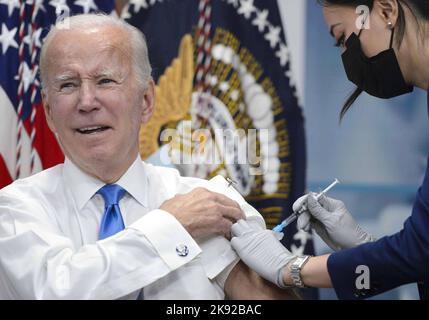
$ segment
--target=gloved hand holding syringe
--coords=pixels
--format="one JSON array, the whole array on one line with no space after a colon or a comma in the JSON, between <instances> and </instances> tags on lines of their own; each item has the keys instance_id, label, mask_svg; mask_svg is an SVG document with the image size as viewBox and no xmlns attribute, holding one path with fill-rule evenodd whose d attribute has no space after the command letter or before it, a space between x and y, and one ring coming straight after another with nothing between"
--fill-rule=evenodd
<instances>
[{"instance_id":1,"label":"gloved hand holding syringe","mask_svg":"<svg viewBox=\"0 0 429 320\"><path fill-rule=\"evenodd\" d=\"M285 220L275 227L273 229L274 232L282 232L283 229L290 224L296 220L299 216L301 214L307 210L307 208L304 204L298 211L294 212L287 218ZM317 200L323 195L326 193L337 184L339 183L339 179L335 179L333 183L332 183L326 188L322 191L316 195L316 200Z\"/></svg>"}]
</instances>

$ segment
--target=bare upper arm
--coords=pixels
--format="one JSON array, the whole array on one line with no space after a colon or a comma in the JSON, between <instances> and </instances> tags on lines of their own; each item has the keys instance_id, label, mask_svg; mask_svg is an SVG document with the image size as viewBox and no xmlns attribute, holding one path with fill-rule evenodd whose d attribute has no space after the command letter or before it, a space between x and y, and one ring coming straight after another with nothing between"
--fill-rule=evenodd
<instances>
[{"instance_id":1,"label":"bare upper arm","mask_svg":"<svg viewBox=\"0 0 429 320\"><path fill-rule=\"evenodd\" d=\"M256 273L240 261L231 271L225 283L224 289L227 298L235 300L287 300L291 299L292 300L301 299L296 290L290 289L282 289L262 278Z\"/></svg>"}]
</instances>

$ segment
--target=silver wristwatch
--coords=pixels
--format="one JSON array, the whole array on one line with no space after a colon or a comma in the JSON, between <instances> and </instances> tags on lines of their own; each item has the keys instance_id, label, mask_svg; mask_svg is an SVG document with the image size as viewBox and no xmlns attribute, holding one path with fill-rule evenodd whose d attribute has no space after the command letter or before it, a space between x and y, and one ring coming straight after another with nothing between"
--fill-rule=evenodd
<instances>
[{"instance_id":1,"label":"silver wristwatch","mask_svg":"<svg viewBox=\"0 0 429 320\"><path fill-rule=\"evenodd\" d=\"M300 272L303 267L308 260L309 260L310 256L298 256L290 265L290 275L294 284L294 286L301 288L305 288L305 286L301 278Z\"/></svg>"}]
</instances>

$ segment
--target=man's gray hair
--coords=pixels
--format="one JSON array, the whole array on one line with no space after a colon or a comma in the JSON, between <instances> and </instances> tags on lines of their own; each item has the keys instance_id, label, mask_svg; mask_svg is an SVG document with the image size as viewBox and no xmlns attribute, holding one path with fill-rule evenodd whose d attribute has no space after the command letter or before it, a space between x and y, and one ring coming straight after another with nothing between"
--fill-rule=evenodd
<instances>
[{"instance_id":1,"label":"man's gray hair","mask_svg":"<svg viewBox=\"0 0 429 320\"><path fill-rule=\"evenodd\" d=\"M56 34L64 30L84 30L91 27L98 26L116 26L127 32L129 41L130 40L132 64L137 75L137 79L142 85L146 85L151 78L152 69L149 61L148 52L145 36L141 31L122 20L115 17L100 13L95 13L91 14L82 14L66 18L56 23L51 29L45 39L41 50L40 59L40 74L42 89L45 89L46 83L46 76L47 68L46 53L50 44L50 43Z\"/></svg>"}]
</instances>

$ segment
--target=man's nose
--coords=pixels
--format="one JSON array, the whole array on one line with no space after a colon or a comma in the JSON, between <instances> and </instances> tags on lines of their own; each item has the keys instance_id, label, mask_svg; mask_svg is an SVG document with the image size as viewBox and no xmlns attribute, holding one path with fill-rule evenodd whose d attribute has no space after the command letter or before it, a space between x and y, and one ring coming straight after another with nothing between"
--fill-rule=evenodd
<instances>
[{"instance_id":1,"label":"man's nose","mask_svg":"<svg viewBox=\"0 0 429 320\"><path fill-rule=\"evenodd\" d=\"M91 112L91 111L99 109L99 103L97 99L97 94L95 85L89 82L83 82L80 89L79 103L78 106L79 111L84 112Z\"/></svg>"}]
</instances>

